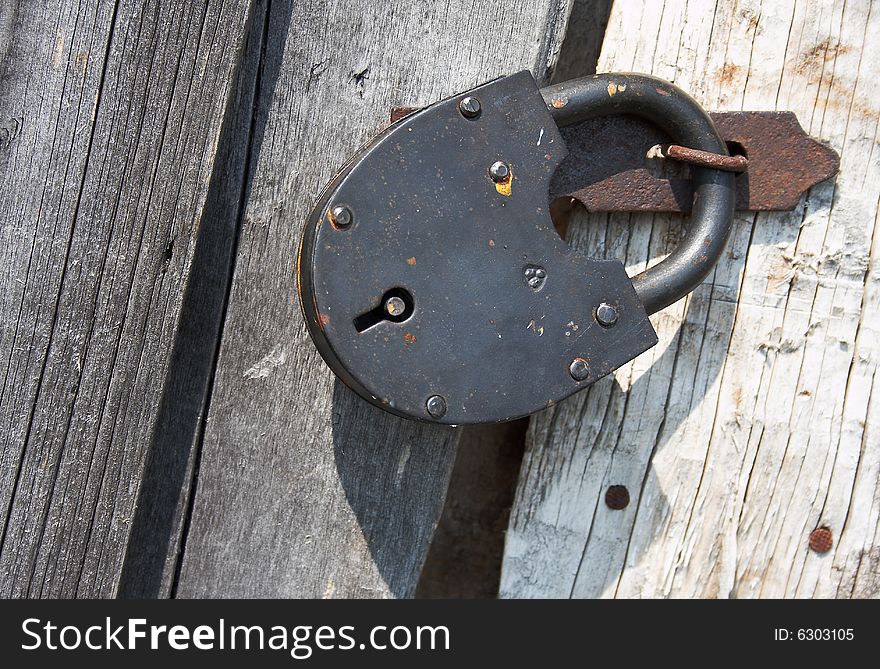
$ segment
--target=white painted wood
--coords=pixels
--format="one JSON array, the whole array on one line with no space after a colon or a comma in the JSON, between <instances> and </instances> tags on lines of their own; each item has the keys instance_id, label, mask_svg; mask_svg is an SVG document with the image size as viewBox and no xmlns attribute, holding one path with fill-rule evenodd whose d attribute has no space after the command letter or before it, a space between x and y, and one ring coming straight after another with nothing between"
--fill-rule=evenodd
<instances>
[{"instance_id":1,"label":"white painted wood","mask_svg":"<svg viewBox=\"0 0 880 669\"><path fill-rule=\"evenodd\" d=\"M874 89L880 70L880 7L872 3L723 1L663 2L620 0L614 4L598 70L648 72L675 81L709 109L794 110L807 132L829 142L842 156L838 180L814 187L793 213L737 214L729 250L712 277L692 295L653 317L660 339L658 346L589 390L534 419L508 534L500 593L507 597L862 597L880 596L880 413L876 394L880 339L877 221L880 195L880 148L877 137L880 109ZM569 232L573 244L589 255L624 258L631 274L663 257L674 244L682 221L669 215L581 215ZM820 525L831 529L835 542L832 551L820 555L808 549L809 532ZM624 511L610 511L603 502L606 487L625 484L632 500Z\"/></svg>"}]
</instances>

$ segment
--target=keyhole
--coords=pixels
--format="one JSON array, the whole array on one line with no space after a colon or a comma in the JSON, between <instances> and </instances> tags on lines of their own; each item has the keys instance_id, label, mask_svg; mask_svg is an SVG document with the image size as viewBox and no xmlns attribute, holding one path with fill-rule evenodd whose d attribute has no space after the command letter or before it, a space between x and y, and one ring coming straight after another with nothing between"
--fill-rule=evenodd
<instances>
[{"instance_id":1,"label":"keyhole","mask_svg":"<svg viewBox=\"0 0 880 669\"><path fill-rule=\"evenodd\" d=\"M356 331L360 333L384 321L399 323L405 321L412 315L414 308L414 302L412 296L405 288L395 287L385 292L380 300L378 305L367 311L355 317L353 321Z\"/></svg>"}]
</instances>

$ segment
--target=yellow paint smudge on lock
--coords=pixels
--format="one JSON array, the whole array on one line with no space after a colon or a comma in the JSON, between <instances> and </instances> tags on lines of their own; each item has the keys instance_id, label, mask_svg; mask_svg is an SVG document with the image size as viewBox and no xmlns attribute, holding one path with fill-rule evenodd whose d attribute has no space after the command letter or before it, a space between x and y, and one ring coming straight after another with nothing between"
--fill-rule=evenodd
<instances>
[{"instance_id":1,"label":"yellow paint smudge on lock","mask_svg":"<svg viewBox=\"0 0 880 669\"><path fill-rule=\"evenodd\" d=\"M609 96L613 97L616 93L625 91L627 87L626 84L618 84L612 81L608 83L607 89Z\"/></svg>"},{"instance_id":2,"label":"yellow paint smudge on lock","mask_svg":"<svg viewBox=\"0 0 880 669\"><path fill-rule=\"evenodd\" d=\"M497 192L503 196L508 197L511 195L512 187L512 171L511 169L506 178L498 182L495 182L495 187Z\"/></svg>"},{"instance_id":3,"label":"yellow paint smudge on lock","mask_svg":"<svg viewBox=\"0 0 880 669\"><path fill-rule=\"evenodd\" d=\"M417 261L415 257L411 257L406 260L407 264L411 266L415 266Z\"/></svg>"}]
</instances>

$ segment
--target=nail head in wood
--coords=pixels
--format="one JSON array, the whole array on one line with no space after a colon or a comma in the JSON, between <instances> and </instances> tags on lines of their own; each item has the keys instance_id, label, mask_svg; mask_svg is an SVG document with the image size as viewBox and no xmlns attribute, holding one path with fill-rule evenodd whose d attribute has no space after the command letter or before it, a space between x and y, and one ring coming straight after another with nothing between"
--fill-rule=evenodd
<instances>
[{"instance_id":1,"label":"nail head in wood","mask_svg":"<svg viewBox=\"0 0 880 669\"><path fill-rule=\"evenodd\" d=\"M613 510L621 510L628 506L630 499L628 489L622 485L613 485L608 487L605 496L605 502L607 507Z\"/></svg>"},{"instance_id":2,"label":"nail head in wood","mask_svg":"<svg viewBox=\"0 0 880 669\"><path fill-rule=\"evenodd\" d=\"M826 527L820 527L812 531L809 536L809 546L812 551L819 553L827 553L833 546L833 535L830 529Z\"/></svg>"}]
</instances>

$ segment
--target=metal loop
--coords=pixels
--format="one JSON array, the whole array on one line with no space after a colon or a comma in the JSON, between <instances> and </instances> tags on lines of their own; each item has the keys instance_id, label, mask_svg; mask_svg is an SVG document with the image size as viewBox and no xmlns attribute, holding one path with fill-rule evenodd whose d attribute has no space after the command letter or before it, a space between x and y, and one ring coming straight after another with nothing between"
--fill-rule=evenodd
<instances>
[{"instance_id":1,"label":"metal loop","mask_svg":"<svg viewBox=\"0 0 880 669\"><path fill-rule=\"evenodd\" d=\"M541 92L554 119L559 127L572 125L591 117L613 114L629 114L642 117L654 123L668 133L674 142L702 151L728 155L727 147L706 112L685 92L666 81L646 75L614 73L582 78L543 88ZM632 278L633 285L648 314L654 313L679 300L697 287L713 268L723 252L730 234L735 201L733 173L695 166L691 171L695 199L686 236L666 259Z\"/></svg>"}]
</instances>

